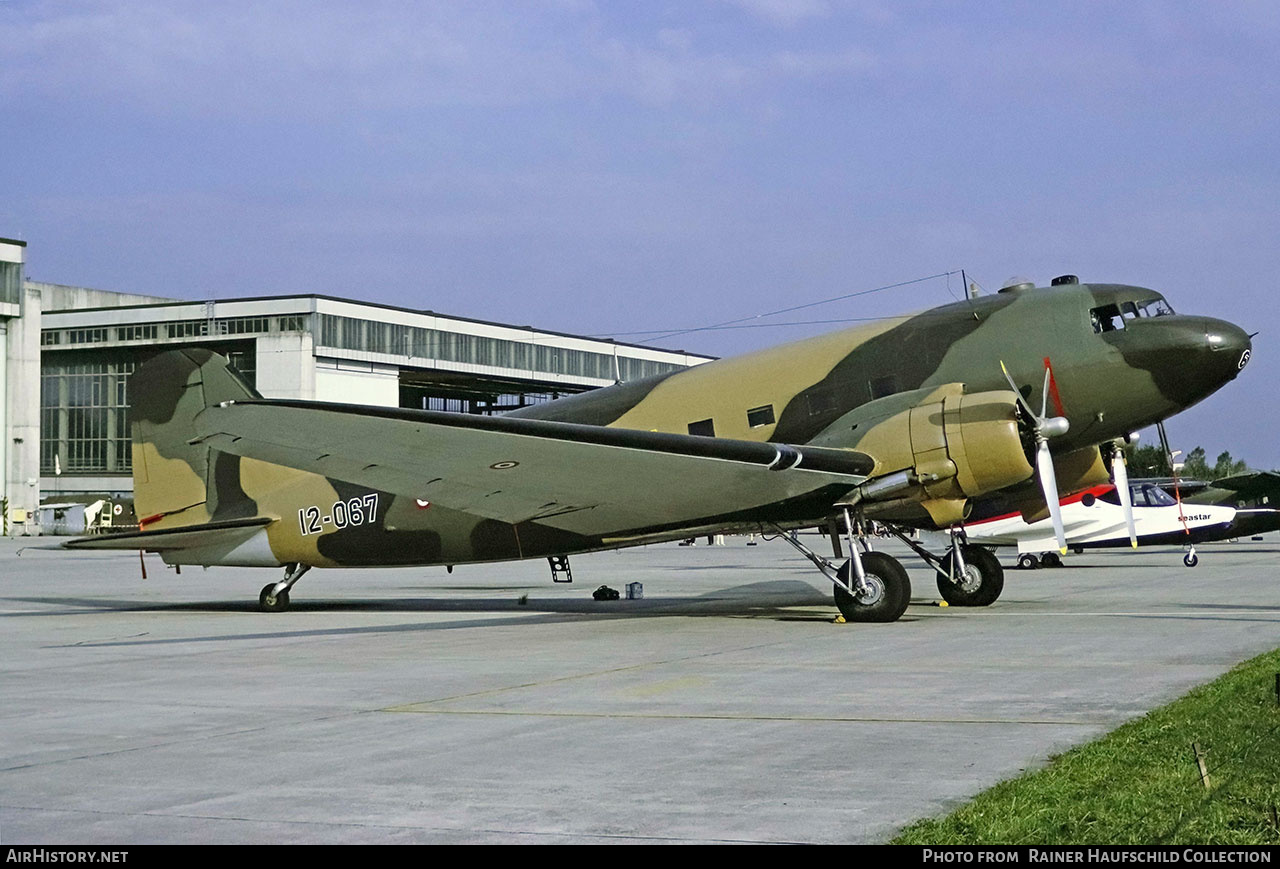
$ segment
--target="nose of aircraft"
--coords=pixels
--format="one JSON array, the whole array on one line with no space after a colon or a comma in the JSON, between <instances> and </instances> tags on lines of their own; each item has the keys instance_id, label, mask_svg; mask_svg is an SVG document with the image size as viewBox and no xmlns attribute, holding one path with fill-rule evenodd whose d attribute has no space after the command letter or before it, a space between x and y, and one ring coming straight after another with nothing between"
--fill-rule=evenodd
<instances>
[{"instance_id":1,"label":"nose of aircraft","mask_svg":"<svg viewBox=\"0 0 1280 869\"><path fill-rule=\"evenodd\" d=\"M1159 363L1166 371L1156 378L1162 391L1181 406L1187 407L1205 398L1238 376L1249 360L1251 353L1251 338L1243 329L1229 322L1214 318L1170 318L1167 332L1160 341L1165 344ZM1177 324L1174 319L1184 321Z\"/></svg>"},{"instance_id":2,"label":"nose of aircraft","mask_svg":"<svg viewBox=\"0 0 1280 869\"><path fill-rule=\"evenodd\" d=\"M1128 363L1149 372L1161 394L1180 409L1185 409L1213 393L1236 377L1247 363L1251 354L1251 337L1238 326L1224 320L1194 316L1173 315L1136 321L1142 325L1131 330L1132 343L1127 344L1124 355Z\"/></svg>"},{"instance_id":3,"label":"nose of aircraft","mask_svg":"<svg viewBox=\"0 0 1280 869\"><path fill-rule=\"evenodd\" d=\"M1234 378L1247 364L1251 355L1251 337L1240 328L1229 322L1206 317L1204 329L1205 340L1211 356L1221 356L1221 364L1228 372L1228 379Z\"/></svg>"}]
</instances>

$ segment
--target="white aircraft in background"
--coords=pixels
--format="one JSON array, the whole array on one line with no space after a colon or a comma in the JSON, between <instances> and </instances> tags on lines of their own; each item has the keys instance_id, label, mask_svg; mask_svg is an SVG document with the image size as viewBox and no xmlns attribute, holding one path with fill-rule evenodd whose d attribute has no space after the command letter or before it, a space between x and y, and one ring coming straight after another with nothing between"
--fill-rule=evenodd
<instances>
[{"instance_id":1,"label":"white aircraft in background","mask_svg":"<svg viewBox=\"0 0 1280 869\"><path fill-rule=\"evenodd\" d=\"M1229 506L1181 503L1157 484L1144 481L1128 483L1133 509L1133 532L1137 542L1132 542L1117 487L1111 485L1095 487L1061 500L1061 513L1067 545L1078 552L1086 548L1146 545L1182 545L1188 547L1183 562L1191 568L1199 561L1192 543L1208 539L1224 539L1218 534L1228 531L1236 517L1237 509ZM1060 565L1059 546L1050 518L1027 523L1020 512L1001 512L994 505L990 515L972 517L964 524L968 543L985 546L1018 546L1018 568Z\"/></svg>"}]
</instances>

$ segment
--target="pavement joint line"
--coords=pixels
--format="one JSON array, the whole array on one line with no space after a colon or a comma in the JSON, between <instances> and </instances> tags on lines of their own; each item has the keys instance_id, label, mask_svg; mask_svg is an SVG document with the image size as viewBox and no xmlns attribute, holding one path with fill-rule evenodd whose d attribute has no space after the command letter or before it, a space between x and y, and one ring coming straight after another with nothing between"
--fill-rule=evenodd
<instances>
[{"instance_id":1,"label":"pavement joint line","mask_svg":"<svg viewBox=\"0 0 1280 869\"><path fill-rule=\"evenodd\" d=\"M437 834L510 835L536 837L555 837L571 839L598 839L635 840L661 842L708 842L728 844L805 844L799 840L783 840L688 836L657 836L653 835L559 831L514 830L494 828L437 827L402 824L368 823L349 821L315 821L303 819L269 819L265 818L150 811L126 812L71 808L53 808L6 804L0 804L0 810L59 813L120 818L134 817L288 825L312 827L336 827L381 830L401 830Z\"/></svg>"},{"instance_id":2,"label":"pavement joint line","mask_svg":"<svg viewBox=\"0 0 1280 869\"><path fill-rule=\"evenodd\" d=\"M1059 617L1081 616L1096 617L1128 617L1149 618L1223 616L1280 617L1280 607L1272 609L1210 610L1198 610L1182 611L1178 610L1122 612L1110 612L1034 611L988 610L988 617L1046 616Z\"/></svg>"},{"instance_id":3,"label":"pavement joint line","mask_svg":"<svg viewBox=\"0 0 1280 869\"><path fill-rule=\"evenodd\" d=\"M475 716L495 716L602 719L744 721L815 723L891 723L979 725L1002 725L1100 727L1112 726L1114 721L1104 721L979 718L936 718L857 716L812 716L725 714L627 713L556 712L529 710L472 710L416 709L409 705L377 710L382 713Z\"/></svg>"},{"instance_id":4,"label":"pavement joint line","mask_svg":"<svg viewBox=\"0 0 1280 869\"><path fill-rule=\"evenodd\" d=\"M395 711L404 707L421 706L499 694L511 691L548 686L565 682L634 671L642 669L717 657L723 655L756 650L785 644L786 640L755 644L667 659L636 663L625 666L563 676L552 679L541 680L437 698L411 702L383 708L375 711Z\"/></svg>"},{"instance_id":5,"label":"pavement joint line","mask_svg":"<svg viewBox=\"0 0 1280 869\"><path fill-rule=\"evenodd\" d=\"M365 714L375 710L345 710L339 713L299 718L285 723L275 720L267 724L214 733L198 733L175 739L149 742L143 745L137 745L104 751L50 759L0 768L0 772L11 772L73 762L125 755L141 751L149 751L177 746L193 742L205 742L209 740L240 736L267 731L275 731L282 727L291 727L299 725Z\"/></svg>"}]
</instances>

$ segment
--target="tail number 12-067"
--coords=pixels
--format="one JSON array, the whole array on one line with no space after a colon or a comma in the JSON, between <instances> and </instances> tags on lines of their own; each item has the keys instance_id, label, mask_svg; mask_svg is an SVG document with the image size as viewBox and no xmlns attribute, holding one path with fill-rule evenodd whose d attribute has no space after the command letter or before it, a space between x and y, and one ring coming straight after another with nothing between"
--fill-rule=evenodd
<instances>
[{"instance_id":1,"label":"tail number 12-067","mask_svg":"<svg viewBox=\"0 0 1280 869\"><path fill-rule=\"evenodd\" d=\"M373 523L377 513L378 493L371 493L363 496L337 501L328 507L328 512L322 515L320 506L310 506L302 508L298 511L300 530L303 536L322 533L330 527L337 530Z\"/></svg>"}]
</instances>

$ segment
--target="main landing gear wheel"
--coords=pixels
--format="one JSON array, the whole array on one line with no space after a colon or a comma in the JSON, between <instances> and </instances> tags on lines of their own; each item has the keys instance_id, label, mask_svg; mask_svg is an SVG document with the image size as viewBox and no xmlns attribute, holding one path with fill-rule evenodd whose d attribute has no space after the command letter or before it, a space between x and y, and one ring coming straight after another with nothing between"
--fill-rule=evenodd
<instances>
[{"instance_id":1,"label":"main landing gear wheel","mask_svg":"<svg viewBox=\"0 0 1280 869\"><path fill-rule=\"evenodd\" d=\"M868 589L864 594L852 594L836 585L834 593L836 606L846 621L871 622L894 622L905 612L911 596L910 582L906 570L897 560L886 554L872 551L860 554ZM838 579L847 584L853 584L850 561L846 561L838 570Z\"/></svg>"},{"instance_id":2,"label":"main landing gear wheel","mask_svg":"<svg viewBox=\"0 0 1280 869\"><path fill-rule=\"evenodd\" d=\"M937 574L937 584L939 592L948 604L956 606L988 606L995 602L1002 592L1004 584L1004 571L997 557L987 549L973 546L965 546L960 550L965 569L954 582L949 578L953 573L954 552L949 552L941 559L940 569L948 575Z\"/></svg>"},{"instance_id":3,"label":"main landing gear wheel","mask_svg":"<svg viewBox=\"0 0 1280 869\"><path fill-rule=\"evenodd\" d=\"M259 600L260 609L265 612L283 612L289 607L289 595L287 590L274 593L276 583L272 582L263 587Z\"/></svg>"},{"instance_id":4,"label":"main landing gear wheel","mask_svg":"<svg viewBox=\"0 0 1280 869\"><path fill-rule=\"evenodd\" d=\"M1047 568L1059 568L1063 566L1063 562L1059 554L1055 552L1045 552L1040 557L1040 566Z\"/></svg>"},{"instance_id":5,"label":"main landing gear wheel","mask_svg":"<svg viewBox=\"0 0 1280 869\"><path fill-rule=\"evenodd\" d=\"M1031 570L1039 568L1040 562L1037 556L1031 553L1024 553L1018 556L1017 565L1018 569Z\"/></svg>"}]
</instances>

